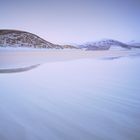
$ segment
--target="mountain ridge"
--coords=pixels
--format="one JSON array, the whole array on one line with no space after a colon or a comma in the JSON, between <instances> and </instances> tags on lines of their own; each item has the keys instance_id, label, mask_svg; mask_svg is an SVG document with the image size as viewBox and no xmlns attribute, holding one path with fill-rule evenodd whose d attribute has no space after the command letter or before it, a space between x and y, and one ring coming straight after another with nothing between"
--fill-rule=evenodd
<instances>
[{"instance_id":1,"label":"mountain ridge","mask_svg":"<svg viewBox=\"0 0 140 140\"><path fill-rule=\"evenodd\" d=\"M35 48L39 48L56 49L82 49L84 48L86 50L108 50L111 48L115 48L115 46L127 49L136 48L140 48L140 43L136 43L132 42L128 43L124 43L116 40L110 39L106 39L94 42L87 43L80 45L62 45L54 44L50 42L49 42L35 34L25 31L16 30L10 29L1 29L0 32L0 47L12 47L16 48L17 47L21 48L22 47Z\"/></svg>"},{"instance_id":2,"label":"mountain ridge","mask_svg":"<svg viewBox=\"0 0 140 140\"><path fill-rule=\"evenodd\" d=\"M54 49L52 48L58 49L71 48L75 48L74 46L66 45L62 45L54 44L50 42L49 42L42 38L32 33L24 31L8 29L9 30L5 29L2 29L4 30L0 30L0 46L3 47L8 47L6 46L13 47L22 47L39 48L49 48Z\"/></svg>"},{"instance_id":3,"label":"mountain ridge","mask_svg":"<svg viewBox=\"0 0 140 140\"><path fill-rule=\"evenodd\" d=\"M122 48L129 49L133 48L135 46L128 44L115 40L111 39L105 39L103 40L98 41L82 44L84 45L80 45L81 48L85 48L87 50L108 50L112 47L118 46Z\"/></svg>"}]
</instances>

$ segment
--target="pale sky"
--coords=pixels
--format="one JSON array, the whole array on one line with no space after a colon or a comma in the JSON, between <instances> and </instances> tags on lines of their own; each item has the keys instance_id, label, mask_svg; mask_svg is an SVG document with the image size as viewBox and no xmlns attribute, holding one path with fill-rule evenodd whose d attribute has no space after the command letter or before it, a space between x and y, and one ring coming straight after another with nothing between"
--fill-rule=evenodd
<instances>
[{"instance_id":1,"label":"pale sky","mask_svg":"<svg viewBox=\"0 0 140 140\"><path fill-rule=\"evenodd\" d=\"M55 43L61 44L72 43L80 43L89 42L106 38L114 39L126 42L128 41L135 40L140 41L140 0L0 0L0 29L14 29L27 31L36 34L50 42Z\"/></svg>"}]
</instances>

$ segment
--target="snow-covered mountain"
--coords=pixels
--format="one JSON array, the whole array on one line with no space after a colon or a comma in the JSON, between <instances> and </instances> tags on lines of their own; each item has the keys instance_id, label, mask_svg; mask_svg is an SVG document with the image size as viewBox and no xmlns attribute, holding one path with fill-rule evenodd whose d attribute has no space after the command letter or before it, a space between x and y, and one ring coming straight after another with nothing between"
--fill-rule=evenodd
<instances>
[{"instance_id":1,"label":"snow-covered mountain","mask_svg":"<svg viewBox=\"0 0 140 140\"><path fill-rule=\"evenodd\" d=\"M108 50L112 47L117 47L115 46L128 49L132 49L130 48L134 47L128 44L123 43L119 41L110 39L106 39L106 40L97 41L95 42L87 43L83 45L80 45L81 48L86 48L86 50Z\"/></svg>"},{"instance_id":2,"label":"snow-covered mountain","mask_svg":"<svg viewBox=\"0 0 140 140\"><path fill-rule=\"evenodd\" d=\"M134 40L128 43L126 43L134 47L135 48L140 48L140 42L134 41Z\"/></svg>"},{"instance_id":3,"label":"snow-covered mountain","mask_svg":"<svg viewBox=\"0 0 140 140\"><path fill-rule=\"evenodd\" d=\"M49 42L45 40L34 34L28 32L16 30L0 30L0 47L22 47L39 48L49 48L53 49L53 48L57 49L70 48L75 48L75 47L67 45L57 45Z\"/></svg>"},{"instance_id":4,"label":"snow-covered mountain","mask_svg":"<svg viewBox=\"0 0 140 140\"><path fill-rule=\"evenodd\" d=\"M43 48L58 49L71 48L69 49L85 48L87 50L109 50L111 48L116 48L118 47L127 49L136 48L140 48L140 43L138 43L134 41L127 43L123 43L119 41L110 39L103 40L89 43L84 44L77 47L76 47L72 45L60 45L54 44L45 40L38 36L34 34L28 32L16 30L0 30L0 47L17 47L24 48L22 47L35 48Z\"/></svg>"}]
</instances>

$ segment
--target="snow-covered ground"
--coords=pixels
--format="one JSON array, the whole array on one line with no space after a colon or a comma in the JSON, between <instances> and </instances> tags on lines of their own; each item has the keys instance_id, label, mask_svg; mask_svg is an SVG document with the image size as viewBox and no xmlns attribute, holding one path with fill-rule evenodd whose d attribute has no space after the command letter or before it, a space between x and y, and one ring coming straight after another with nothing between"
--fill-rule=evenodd
<instances>
[{"instance_id":1,"label":"snow-covered ground","mask_svg":"<svg viewBox=\"0 0 140 140\"><path fill-rule=\"evenodd\" d=\"M136 55L140 55L140 49L124 50L119 50L93 51L87 51L80 49L41 49L23 48L12 48L9 47L5 48L1 48L0 51L0 70L3 69L17 68L28 67L34 65L43 64L47 62L66 61L67 61L84 58L104 58L124 57Z\"/></svg>"},{"instance_id":2,"label":"snow-covered ground","mask_svg":"<svg viewBox=\"0 0 140 140\"><path fill-rule=\"evenodd\" d=\"M139 140L140 138L140 75L139 77L140 69L140 56L135 55L128 57L120 57L119 59L111 57L109 58L104 56L100 59L86 58L75 60L56 62L42 64L42 65L32 70L20 73L4 74L0 74L0 140Z\"/></svg>"}]
</instances>

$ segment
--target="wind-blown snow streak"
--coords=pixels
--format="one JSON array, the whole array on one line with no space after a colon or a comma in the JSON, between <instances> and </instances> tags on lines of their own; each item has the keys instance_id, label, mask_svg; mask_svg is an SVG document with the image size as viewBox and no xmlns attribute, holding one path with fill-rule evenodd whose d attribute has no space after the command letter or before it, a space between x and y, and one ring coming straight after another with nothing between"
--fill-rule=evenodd
<instances>
[{"instance_id":1,"label":"wind-blown snow streak","mask_svg":"<svg viewBox=\"0 0 140 140\"><path fill-rule=\"evenodd\" d=\"M26 72L10 74L0 74L0 139L3 140L140 140L140 135L139 131L140 129L140 88L139 84L140 61L140 57L122 57L119 59L110 60L92 59L96 57L87 57L82 59L76 60L48 63Z\"/></svg>"}]
</instances>

